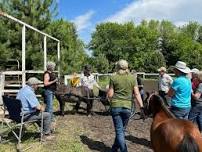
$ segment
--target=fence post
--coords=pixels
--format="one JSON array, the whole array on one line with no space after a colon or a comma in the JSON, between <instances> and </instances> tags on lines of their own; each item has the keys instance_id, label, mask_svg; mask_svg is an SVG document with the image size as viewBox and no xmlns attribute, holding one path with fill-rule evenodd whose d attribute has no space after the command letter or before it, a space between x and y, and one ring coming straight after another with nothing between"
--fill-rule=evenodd
<instances>
[{"instance_id":1,"label":"fence post","mask_svg":"<svg viewBox=\"0 0 202 152\"><path fill-rule=\"evenodd\" d=\"M46 36L44 36L44 71L46 71L47 59L47 42L46 44L47 40L46 42Z\"/></svg>"},{"instance_id":2,"label":"fence post","mask_svg":"<svg viewBox=\"0 0 202 152\"><path fill-rule=\"evenodd\" d=\"M5 75L2 73L0 73L0 105L3 105L2 96L3 94L4 96L4 88L5 82L4 84L5 80Z\"/></svg>"},{"instance_id":3,"label":"fence post","mask_svg":"<svg viewBox=\"0 0 202 152\"><path fill-rule=\"evenodd\" d=\"M26 34L25 36L26 32L26 28L25 25L23 25L22 30L22 86L25 86L26 82L26 71L25 70L26 66L25 59L25 55L26 41Z\"/></svg>"}]
</instances>

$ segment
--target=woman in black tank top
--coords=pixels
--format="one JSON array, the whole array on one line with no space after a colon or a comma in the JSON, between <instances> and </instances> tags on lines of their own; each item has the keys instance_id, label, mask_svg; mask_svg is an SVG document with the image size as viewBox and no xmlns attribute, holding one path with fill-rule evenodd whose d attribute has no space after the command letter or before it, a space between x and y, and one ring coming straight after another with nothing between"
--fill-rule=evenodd
<instances>
[{"instance_id":1,"label":"woman in black tank top","mask_svg":"<svg viewBox=\"0 0 202 152\"><path fill-rule=\"evenodd\" d=\"M51 115L51 119L53 122L53 103L54 93L56 90L56 85L57 79L54 73L53 72L55 68L55 63L53 62L48 62L47 65L47 71L44 72L44 87L45 91L44 96L44 101L46 105L46 107L45 111L50 113Z\"/></svg>"}]
</instances>

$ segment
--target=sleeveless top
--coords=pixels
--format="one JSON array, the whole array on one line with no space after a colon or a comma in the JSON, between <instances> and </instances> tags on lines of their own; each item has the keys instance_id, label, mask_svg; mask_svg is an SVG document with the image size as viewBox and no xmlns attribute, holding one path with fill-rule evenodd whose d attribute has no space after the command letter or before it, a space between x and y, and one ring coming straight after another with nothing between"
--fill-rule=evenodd
<instances>
[{"instance_id":1,"label":"sleeveless top","mask_svg":"<svg viewBox=\"0 0 202 152\"><path fill-rule=\"evenodd\" d=\"M53 91L56 91L56 82L52 84L47 86L44 86L44 90L45 89ZM49 82L55 80L56 78L56 77L54 73L51 73L47 71L46 72L45 70L44 75L47 73L48 73L50 78Z\"/></svg>"}]
</instances>

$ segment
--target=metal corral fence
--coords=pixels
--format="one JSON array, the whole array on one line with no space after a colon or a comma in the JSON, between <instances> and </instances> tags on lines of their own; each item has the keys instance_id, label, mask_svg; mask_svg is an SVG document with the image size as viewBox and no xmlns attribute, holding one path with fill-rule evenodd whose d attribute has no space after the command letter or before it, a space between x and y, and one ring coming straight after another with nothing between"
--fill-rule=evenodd
<instances>
[{"instance_id":1,"label":"metal corral fence","mask_svg":"<svg viewBox=\"0 0 202 152\"><path fill-rule=\"evenodd\" d=\"M135 73L142 78L144 80L148 79L152 79L157 80L159 76L159 73L150 73L140 72ZM113 73L102 74L98 73L93 73L93 75L94 75L97 82L99 82L100 78L103 77L109 77L113 75ZM73 76L74 75L64 75L64 84L67 85L68 85L69 81ZM171 73L168 75L173 76L175 75ZM82 75L80 74L76 75L79 77Z\"/></svg>"}]
</instances>

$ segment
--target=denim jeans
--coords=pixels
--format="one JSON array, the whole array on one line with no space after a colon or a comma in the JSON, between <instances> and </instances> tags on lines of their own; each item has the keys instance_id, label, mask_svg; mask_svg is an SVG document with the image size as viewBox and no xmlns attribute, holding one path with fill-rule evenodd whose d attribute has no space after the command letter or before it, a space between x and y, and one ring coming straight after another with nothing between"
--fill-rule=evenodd
<instances>
[{"instance_id":1,"label":"denim jeans","mask_svg":"<svg viewBox=\"0 0 202 152\"><path fill-rule=\"evenodd\" d=\"M49 134L50 132L51 118L51 117L50 113L46 112L43 112L43 134ZM40 127L41 125L41 113L37 112L35 113L33 113L29 115L26 115L24 119L26 121L31 121L36 120L39 122L37 123Z\"/></svg>"},{"instance_id":2,"label":"denim jeans","mask_svg":"<svg viewBox=\"0 0 202 152\"><path fill-rule=\"evenodd\" d=\"M44 93L44 101L46 105L45 111L50 113L52 122L53 120L53 104L54 92L50 90L46 89Z\"/></svg>"},{"instance_id":3,"label":"denim jeans","mask_svg":"<svg viewBox=\"0 0 202 152\"><path fill-rule=\"evenodd\" d=\"M189 113L191 108L190 107L186 108L180 108L172 106L171 105L171 109L170 107L171 112L177 117L175 118L182 119L188 120Z\"/></svg>"},{"instance_id":4,"label":"denim jeans","mask_svg":"<svg viewBox=\"0 0 202 152\"><path fill-rule=\"evenodd\" d=\"M189 120L198 125L200 131L202 131L202 105L200 104L196 105L198 104L194 105L193 105L189 114Z\"/></svg>"},{"instance_id":5,"label":"denim jeans","mask_svg":"<svg viewBox=\"0 0 202 152\"><path fill-rule=\"evenodd\" d=\"M112 106L111 111L111 113L115 129L116 135L114 143L112 147L112 152L117 152L119 148L121 152L128 152L125 140L125 128L128 123L131 113L131 110L126 108L113 108Z\"/></svg>"}]
</instances>

